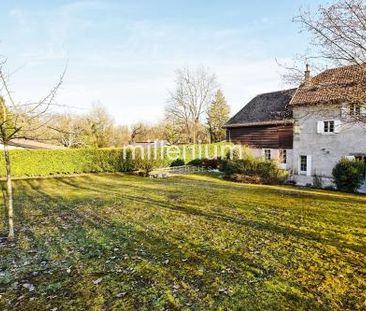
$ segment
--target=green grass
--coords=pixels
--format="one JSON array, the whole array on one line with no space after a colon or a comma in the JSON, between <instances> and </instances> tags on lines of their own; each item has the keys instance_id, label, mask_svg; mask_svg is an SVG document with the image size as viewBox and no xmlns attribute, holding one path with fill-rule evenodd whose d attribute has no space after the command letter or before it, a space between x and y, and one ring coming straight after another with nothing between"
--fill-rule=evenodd
<instances>
[{"instance_id":1,"label":"green grass","mask_svg":"<svg viewBox=\"0 0 366 311\"><path fill-rule=\"evenodd\" d=\"M212 177L200 175L175 177L161 180L127 176L101 174L70 178L16 180L17 241L12 246L4 242L0 245L0 310L6 310L79 309L98 310L161 310L166 309L193 310L269 310L366 309L366 197L340 193L285 187L235 184ZM25 289L24 284L33 284L34 290ZM7 229L1 222L0 230L4 235Z\"/></svg>"}]
</instances>

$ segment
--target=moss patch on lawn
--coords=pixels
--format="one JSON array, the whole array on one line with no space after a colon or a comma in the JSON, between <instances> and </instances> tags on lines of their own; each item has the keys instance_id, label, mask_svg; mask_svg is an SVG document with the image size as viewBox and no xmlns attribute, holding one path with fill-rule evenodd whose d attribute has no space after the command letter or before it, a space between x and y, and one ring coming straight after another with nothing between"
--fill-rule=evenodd
<instances>
[{"instance_id":1,"label":"moss patch on lawn","mask_svg":"<svg viewBox=\"0 0 366 311\"><path fill-rule=\"evenodd\" d=\"M276 310L288 309L311 310L346 309L353 310L366 309L366 196L279 186L243 185L201 175L181 176L164 179L146 179L141 177L100 174L70 178L20 180L15 182L15 199L17 238L16 243L10 244L3 241L0 245L0 310L38 310L58 308L58 310L163 310L205 310L209 309ZM5 222L0 222L0 232L6 234Z\"/></svg>"}]
</instances>

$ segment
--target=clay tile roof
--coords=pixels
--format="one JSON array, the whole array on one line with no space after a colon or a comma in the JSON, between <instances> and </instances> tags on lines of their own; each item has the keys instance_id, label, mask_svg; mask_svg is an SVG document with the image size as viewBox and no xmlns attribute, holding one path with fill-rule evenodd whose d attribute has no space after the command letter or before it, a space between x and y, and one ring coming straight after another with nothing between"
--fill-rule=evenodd
<instances>
[{"instance_id":1,"label":"clay tile roof","mask_svg":"<svg viewBox=\"0 0 366 311\"><path fill-rule=\"evenodd\" d=\"M290 90L285 90L262 94L256 96L241 110L228 121L225 127L232 127L259 124L265 124L280 123L287 120L287 121L292 120L292 112L289 108L289 103L296 90L297 89L288 89Z\"/></svg>"},{"instance_id":2,"label":"clay tile roof","mask_svg":"<svg viewBox=\"0 0 366 311\"><path fill-rule=\"evenodd\" d=\"M310 81L304 83L299 87L291 101L290 105L314 104L344 101L352 101L357 98L366 96L366 64L362 65L353 65L331 69L325 70L325 71L310 79Z\"/></svg>"}]
</instances>

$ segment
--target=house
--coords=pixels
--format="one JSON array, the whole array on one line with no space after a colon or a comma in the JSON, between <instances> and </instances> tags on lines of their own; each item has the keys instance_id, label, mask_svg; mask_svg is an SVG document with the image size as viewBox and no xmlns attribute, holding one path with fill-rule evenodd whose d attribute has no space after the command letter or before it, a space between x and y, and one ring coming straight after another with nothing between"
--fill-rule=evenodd
<instances>
[{"instance_id":1,"label":"house","mask_svg":"<svg viewBox=\"0 0 366 311\"><path fill-rule=\"evenodd\" d=\"M15 138L8 143L9 147L9 149L64 149L64 147L46 143L44 143L29 139L25 139ZM0 142L0 146L1 150L3 148L3 144L1 143Z\"/></svg>"},{"instance_id":2,"label":"house","mask_svg":"<svg viewBox=\"0 0 366 311\"><path fill-rule=\"evenodd\" d=\"M290 89L269 93L261 94L252 99L247 105L229 120L225 126L228 140L235 143L249 146L257 157L262 156L268 160L275 160L279 162L282 168L287 169L291 167L293 143L294 122L289 104L292 98L295 93L296 89Z\"/></svg>"},{"instance_id":3,"label":"house","mask_svg":"<svg viewBox=\"0 0 366 311\"><path fill-rule=\"evenodd\" d=\"M360 103L366 103L366 66L353 65L326 70L313 78L308 77L296 91L290 103L295 123L294 128L293 155L293 178L299 184L312 184L314 176L321 176L324 185L332 185L332 170L338 161L343 157L355 158L366 161L366 109Z\"/></svg>"},{"instance_id":4,"label":"house","mask_svg":"<svg viewBox=\"0 0 366 311\"><path fill-rule=\"evenodd\" d=\"M291 177L296 183L301 185L312 184L315 176L321 177L324 186L332 185L332 171L337 162L343 157L356 158L366 162L366 109L364 104L366 100L366 66L353 65L326 70L314 77L310 77L310 71L307 65L304 82L296 89L282 91L258 95L251 101L226 124L227 134L227 139L235 143L245 144L252 148L254 155L277 161L281 167L290 171Z\"/></svg>"}]
</instances>

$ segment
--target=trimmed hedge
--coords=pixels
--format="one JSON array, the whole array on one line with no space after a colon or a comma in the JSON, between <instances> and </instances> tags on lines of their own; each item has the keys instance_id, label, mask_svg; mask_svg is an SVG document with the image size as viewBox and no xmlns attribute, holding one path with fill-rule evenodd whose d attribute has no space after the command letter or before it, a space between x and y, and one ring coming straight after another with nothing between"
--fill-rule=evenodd
<instances>
[{"instance_id":1,"label":"trimmed hedge","mask_svg":"<svg viewBox=\"0 0 366 311\"><path fill-rule=\"evenodd\" d=\"M148 153L147 149L136 148L135 157L133 160L130 148L123 149L119 148L110 148L106 149L70 149L48 150L24 150L16 149L10 150L12 165L12 176L42 176L62 174L72 174L102 172L127 172L141 169L145 170L147 163L149 167L151 162L154 167L168 167L175 159L169 160L167 154L167 148L162 148L154 150L150 149L150 159L155 153L159 155L159 160L149 160L147 155ZM187 162L199 156L209 156L213 157L215 154L215 149L224 150L229 144L212 144L208 145L200 145L177 146L177 157L180 158L184 157L183 148L187 149L185 157ZM0 152L0 176L5 177L5 162L3 154ZM144 152L144 159L141 157Z\"/></svg>"},{"instance_id":2,"label":"trimmed hedge","mask_svg":"<svg viewBox=\"0 0 366 311\"><path fill-rule=\"evenodd\" d=\"M12 165L12 176L41 176L61 174L72 174L98 172L108 172L127 171L132 170L132 164L127 161L123 161L121 149L67 149L63 150L10 150ZM0 158L0 175L5 177L5 161L3 155Z\"/></svg>"}]
</instances>

